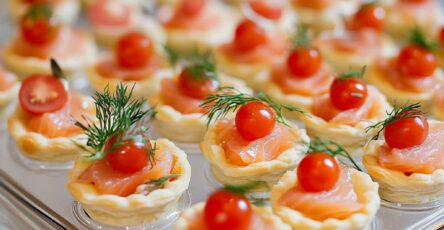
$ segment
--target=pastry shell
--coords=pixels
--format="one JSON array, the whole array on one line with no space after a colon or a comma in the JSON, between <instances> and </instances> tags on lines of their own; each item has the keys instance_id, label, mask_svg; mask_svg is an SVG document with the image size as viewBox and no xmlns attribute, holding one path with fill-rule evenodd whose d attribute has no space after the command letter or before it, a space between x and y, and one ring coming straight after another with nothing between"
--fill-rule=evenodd
<instances>
[{"instance_id":1,"label":"pastry shell","mask_svg":"<svg viewBox=\"0 0 444 230\"><path fill-rule=\"evenodd\" d=\"M173 230L190 230L189 222L192 221L195 216L201 214L204 210L205 206L205 202L200 202L193 205L182 213L179 219L178 219L173 227ZM272 229L279 230L289 230L291 229L287 224L283 223L281 219L274 215L270 207L260 207L252 205L254 212L264 218L267 222L271 224Z\"/></svg>"},{"instance_id":2,"label":"pastry shell","mask_svg":"<svg viewBox=\"0 0 444 230\"><path fill-rule=\"evenodd\" d=\"M281 176L288 170L295 168L308 150L310 140L304 129L300 129L293 125L290 126L291 131L298 137L294 141L293 145L284 151L276 158L272 160L253 163L247 166L238 166L227 161L224 149L216 142L216 125L211 125L205 135L204 139L200 145L203 154L209 163L213 175L221 184L240 185L260 181L267 183L268 188L258 188L259 191L267 190L278 181Z\"/></svg>"},{"instance_id":3,"label":"pastry shell","mask_svg":"<svg viewBox=\"0 0 444 230\"><path fill-rule=\"evenodd\" d=\"M155 141L158 148L166 148L170 150L175 157L174 164L173 173L180 173L180 176L175 180L166 182L164 188L155 190L146 195L136 193L125 197L114 195L98 194L95 189L91 184L79 183L76 180L87 167L91 164L79 157L75 162L74 168L70 172L67 186L70 193L82 206L91 218L95 220L106 224L120 226L127 226L138 225L149 222L154 221L175 208L178 200L187 189L189 185L191 174L191 168L187 158L186 154L167 139L159 139Z\"/></svg>"},{"instance_id":4,"label":"pastry shell","mask_svg":"<svg viewBox=\"0 0 444 230\"><path fill-rule=\"evenodd\" d=\"M17 83L8 89L4 91L0 91L0 110L5 108L11 101L18 98L18 94L20 87L20 83Z\"/></svg>"},{"instance_id":5,"label":"pastry shell","mask_svg":"<svg viewBox=\"0 0 444 230\"><path fill-rule=\"evenodd\" d=\"M271 194L271 202L274 213L282 219L286 223L290 225L294 229L336 229L340 230L355 229L366 229L372 221L380 205L380 199L378 193L378 184L372 181L370 177L365 173L352 169L351 170L351 175L355 191L360 202L364 204L363 210L358 213L353 214L348 218L341 220L330 218L323 221L317 221L304 216L303 213L279 204L279 200L281 196L294 186L297 182L296 170L287 171L275 186L273 186Z\"/></svg>"}]
</instances>

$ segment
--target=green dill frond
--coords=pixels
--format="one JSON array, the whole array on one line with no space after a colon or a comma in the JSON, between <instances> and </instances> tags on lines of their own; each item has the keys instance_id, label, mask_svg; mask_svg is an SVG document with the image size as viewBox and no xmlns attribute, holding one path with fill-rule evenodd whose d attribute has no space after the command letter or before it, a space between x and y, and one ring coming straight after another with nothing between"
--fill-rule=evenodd
<instances>
[{"instance_id":1,"label":"green dill frond","mask_svg":"<svg viewBox=\"0 0 444 230\"><path fill-rule=\"evenodd\" d=\"M309 29L308 25L304 24L300 25L297 28L296 34L295 34L292 36L291 37L292 44L296 47L306 47L310 44L310 40L308 32L309 32L308 29Z\"/></svg>"},{"instance_id":2,"label":"green dill frond","mask_svg":"<svg viewBox=\"0 0 444 230\"><path fill-rule=\"evenodd\" d=\"M415 26L412 30L410 36L410 43L417 45L425 49L433 52L437 50L439 46L439 45L437 42L433 41L428 41L420 29L419 26Z\"/></svg>"},{"instance_id":3,"label":"green dill frond","mask_svg":"<svg viewBox=\"0 0 444 230\"><path fill-rule=\"evenodd\" d=\"M49 4L45 3L40 3L36 4L33 4L29 9L26 14L26 16L34 20L43 19L48 19L52 17L53 15L53 10L51 6Z\"/></svg>"},{"instance_id":4,"label":"green dill frond","mask_svg":"<svg viewBox=\"0 0 444 230\"><path fill-rule=\"evenodd\" d=\"M384 129L386 126L392 123L405 118L412 118L425 116L425 113L420 110L421 106L420 103L416 103L408 105L408 102L403 105L404 106L398 107L395 105L392 111L388 112L388 110L386 113L388 117L384 120L376 123L365 128L366 133L370 133L371 131L376 130L376 134L370 139L372 140L376 140L379 138L380 134Z\"/></svg>"},{"instance_id":5,"label":"green dill frond","mask_svg":"<svg viewBox=\"0 0 444 230\"><path fill-rule=\"evenodd\" d=\"M335 142L330 140L326 141L322 141L320 138L316 138L310 142L309 151L309 153L316 152L324 152L334 157L338 156L342 156L348 159L353 165L357 170L362 171L362 170L357 164L348 152L341 146Z\"/></svg>"},{"instance_id":6,"label":"green dill frond","mask_svg":"<svg viewBox=\"0 0 444 230\"><path fill-rule=\"evenodd\" d=\"M173 49L168 46L164 46L164 50L167 55L169 61L173 66L177 64L181 58L182 55L180 53Z\"/></svg>"},{"instance_id":7,"label":"green dill frond","mask_svg":"<svg viewBox=\"0 0 444 230\"><path fill-rule=\"evenodd\" d=\"M157 144L155 141L151 149L149 150L148 155L148 159L150 163L151 167L152 167L156 164L156 160L155 155L157 150L158 150Z\"/></svg>"},{"instance_id":8,"label":"green dill frond","mask_svg":"<svg viewBox=\"0 0 444 230\"><path fill-rule=\"evenodd\" d=\"M246 184L238 185L225 185L223 188L223 189L232 193L243 195L256 189L262 187L269 188L269 185L264 181L254 181L256 182L251 182Z\"/></svg>"},{"instance_id":9,"label":"green dill frond","mask_svg":"<svg viewBox=\"0 0 444 230\"><path fill-rule=\"evenodd\" d=\"M150 184L156 187L156 188L160 188L164 186L165 183L171 179L179 177L182 174L172 174L159 178L150 180L144 184Z\"/></svg>"},{"instance_id":10,"label":"green dill frond","mask_svg":"<svg viewBox=\"0 0 444 230\"><path fill-rule=\"evenodd\" d=\"M193 77L197 80L201 80L204 81L208 79L209 78L214 80L218 80L218 77L216 72L216 68L215 61L211 53L209 52L205 52L207 53L200 54L196 51L192 52L192 57L188 59L189 64L184 68L184 70L188 75Z\"/></svg>"},{"instance_id":11,"label":"green dill frond","mask_svg":"<svg viewBox=\"0 0 444 230\"><path fill-rule=\"evenodd\" d=\"M339 74L338 78L344 80L351 78L358 78L362 79L364 77L366 70L367 67L365 66L363 66L360 71L350 71Z\"/></svg>"}]
</instances>

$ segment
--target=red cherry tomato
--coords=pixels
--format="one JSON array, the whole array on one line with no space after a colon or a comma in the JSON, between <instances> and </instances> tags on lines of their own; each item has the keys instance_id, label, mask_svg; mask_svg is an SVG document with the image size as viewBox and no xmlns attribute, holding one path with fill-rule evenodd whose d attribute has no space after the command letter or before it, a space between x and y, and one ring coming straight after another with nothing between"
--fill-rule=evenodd
<instances>
[{"instance_id":1,"label":"red cherry tomato","mask_svg":"<svg viewBox=\"0 0 444 230\"><path fill-rule=\"evenodd\" d=\"M205 6L207 2L207 0L182 0L179 6L179 12L187 16L194 17L192 16L196 16L202 11Z\"/></svg>"},{"instance_id":2,"label":"red cherry tomato","mask_svg":"<svg viewBox=\"0 0 444 230\"><path fill-rule=\"evenodd\" d=\"M399 149L407 148L422 144L425 140L428 134L429 126L426 117L420 117L404 118L391 123L385 127L384 134L385 140L387 144L390 148L401 148Z\"/></svg>"},{"instance_id":3,"label":"red cherry tomato","mask_svg":"<svg viewBox=\"0 0 444 230\"><path fill-rule=\"evenodd\" d=\"M268 105L262 102L257 101L253 101L245 104L241 106L236 115L235 120L235 124L238 132L244 139L248 141L252 141L266 136L266 135L270 134L273 129L276 122L276 115L274 110Z\"/></svg>"},{"instance_id":4,"label":"red cherry tomato","mask_svg":"<svg viewBox=\"0 0 444 230\"><path fill-rule=\"evenodd\" d=\"M442 27L441 27L439 35L439 41L442 43L440 44L444 44L444 26Z\"/></svg>"},{"instance_id":5,"label":"red cherry tomato","mask_svg":"<svg viewBox=\"0 0 444 230\"><path fill-rule=\"evenodd\" d=\"M303 189L309 192L316 192L327 191L333 188L336 184L339 178L340 172L340 168L335 158L323 152L314 152L316 153L311 153L303 158L299 165L297 169L297 174L298 180Z\"/></svg>"},{"instance_id":6,"label":"red cherry tomato","mask_svg":"<svg viewBox=\"0 0 444 230\"><path fill-rule=\"evenodd\" d=\"M52 14L50 6L46 4L36 4L31 6L27 13L22 18L20 22L21 34L26 41L32 44L42 45L43 44L47 44L54 40L58 36L60 29L60 25L58 20Z\"/></svg>"},{"instance_id":7,"label":"red cherry tomato","mask_svg":"<svg viewBox=\"0 0 444 230\"><path fill-rule=\"evenodd\" d=\"M405 46L401 51L398 56L398 70L403 74L410 77L416 77L420 78L429 76L433 75L437 65L436 59L433 53L421 47L414 45Z\"/></svg>"},{"instance_id":8,"label":"red cherry tomato","mask_svg":"<svg viewBox=\"0 0 444 230\"><path fill-rule=\"evenodd\" d=\"M35 74L23 80L19 93L19 100L21 105L24 110L30 113L35 114L43 114L43 113L56 111L62 108L66 104L68 99L68 95L62 82L51 75L47 75Z\"/></svg>"},{"instance_id":9,"label":"red cherry tomato","mask_svg":"<svg viewBox=\"0 0 444 230\"><path fill-rule=\"evenodd\" d=\"M337 108L341 110L346 110L355 108L359 108L362 104L363 105L367 97L367 87L365 82L360 79L356 78L349 78L345 79L337 78L333 82L330 88L330 98L333 105Z\"/></svg>"},{"instance_id":10,"label":"red cherry tomato","mask_svg":"<svg viewBox=\"0 0 444 230\"><path fill-rule=\"evenodd\" d=\"M250 223L253 216L253 211L251 205L246 197L239 195L223 190L219 190L211 194L206 203L204 211L204 217L207 228L213 230L242 230L249 229Z\"/></svg>"},{"instance_id":11,"label":"red cherry tomato","mask_svg":"<svg viewBox=\"0 0 444 230\"><path fill-rule=\"evenodd\" d=\"M369 5L367 4L360 8L360 10L355 14L354 19L354 23L356 23L357 28L369 28L373 29L377 31L382 31L382 30L384 26L385 14L386 16L385 11L382 7L374 5Z\"/></svg>"},{"instance_id":12,"label":"red cherry tomato","mask_svg":"<svg viewBox=\"0 0 444 230\"><path fill-rule=\"evenodd\" d=\"M250 0L249 3L250 8L256 13L260 15L265 18L272 20L278 20L276 19L282 18L281 17L283 13L283 2L281 1L258 0L257 0Z\"/></svg>"},{"instance_id":13,"label":"red cherry tomato","mask_svg":"<svg viewBox=\"0 0 444 230\"><path fill-rule=\"evenodd\" d=\"M322 60L321 56L317 50L312 48L299 48L291 52L287 60L287 64L288 68L293 76L298 77L308 77L313 75L318 72L321 66Z\"/></svg>"},{"instance_id":14,"label":"red cherry tomato","mask_svg":"<svg viewBox=\"0 0 444 230\"><path fill-rule=\"evenodd\" d=\"M111 138L109 144L108 142L106 146L106 150L109 151L105 157L106 161L111 168L119 172L126 173L133 173L138 171L144 168L148 163L148 155L152 147L151 144L147 138L143 138L146 140L146 143L135 143L130 140L120 140L120 138ZM118 144L114 142L119 139L122 143ZM117 146L113 148L113 144Z\"/></svg>"},{"instance_id":15,"label":"red cherry tomato","mask_svg":"<svg viewBox=\"0 0 444 230\"><path fill-rule=\"evenodd\" d=\"M258 25L253 22L249 20L245 20L241 23L240 23L236 29L235 33L234 44L236 48L240 51L248 51L252 50L261 45L265 44L267 41L267 35L265 30Z\"/></svg>"},{"instance_id":16,"label":"red cherry tomato","mask_svg":"<svg viewBox=\"0 0 444 230\"><path fill-rule=\"evenodd\" d=\"M193 76L193 72L186 68L182 72L179 76L179 85L182 92L191 97L198 99L202 99L210 94L214 94L218 89L220 85L220 81L213 79L209 76Z\"/></svg>"},{"instance_id":17,"label":"red cherry tomato","mask_svg":"<svg viewBox=\"0 0 444 230\"><path fill-rule=\"evenodd\" d=\"M144 66L148 63L149 59L153 52L151 40L145 35L141 33L137 32L132 32L127 34L120 39L116 47L116 52L117 58L121 66L125 68L139 68Z\"/></svg>"}]
</instances>

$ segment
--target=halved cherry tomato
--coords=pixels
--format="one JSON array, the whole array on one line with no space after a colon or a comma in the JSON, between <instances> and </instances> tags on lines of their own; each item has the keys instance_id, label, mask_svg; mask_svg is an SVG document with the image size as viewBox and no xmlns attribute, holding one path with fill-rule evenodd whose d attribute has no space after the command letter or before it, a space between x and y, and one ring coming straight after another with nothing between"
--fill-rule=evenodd
<instances>
[{"instance_id":1,"label":"halved cherry tomato","mask_svg":"<svg viewBox=\"0 0 444 230\"><path fill-rule=\"evenodd\" d=\"M298 180L303 189L309 192L318 192L327 191L333 188L336 184L339 178L340 172L340 168L335 158L323 152L315 152L309 154L302 159L297 169L297 174Z\"/></svg>"},{"instance_id":2,"label":"halved cherry tomato","mask_svg":"<svg viewBox=\"0 0 444 230\"><path fill-rule=\"evenodd\" d=\"M238 132L244 139L248 141L252 141L266 136L266 135L270 134L274 127L276 122L276 114L274 110L268 105L262 102L258 101L253 101L245 104L241 106L236 115L235 120L235 124Z\"/></svg>"},{"instance_id":3,"label":"halved cherry tomato","mask_svg":"<svg viewBox=\"0 0 444 230\"><path fill-rule=\"evenodd\" d=\"M289 56L287 60L287 64L288 68L292 74L292 76L299 77L308 77L313 75L318 72L321 66L322 60L321 56L317 50L313 48L308 48L300 47L293 51Z\"/></svg>"},{"instance_id":4,"label":"halved cherry tomato","mask_svg":"<svg viewBox=\"0 0 444 230\"><path fill-rule=\"evenodd\" d=\"M213 94L219 89L220 83L218 80L214 79L210 76L194 76L193 71L189 68L193 68L192 66L184 69L179 76L179 86L183 93L191 97L198 99L202 99L208 95Z\"/></svg>"},{"instance_id":5,"label":"halved cherry tomato","mask_svg":"<svg viewBox=\"0 0 444 230\"><path fill-rule=\"evenodd\" d=\"M38 45L47 44L54 40L58 36L60 29L60 25L58 19L53 16L51 7L47 4L35 4L30 7L28 11L22 18L20 22L21 28L21 33L24 39L29 43Z\"/></svg>"},{"instance_id":6,"label":"halved cherry tomato","mask_svg":"<svg viewBox=\"0 0 444 230\"><path fill-rule=\"evenodd\" d=\"M434 73L437 66L436 58L435 58L434 54L427 50L423 48L416 45L408 45L402 49L398 56L398 70L403 74L410 77L414 77L421 78L430 76Z\"/></svg>"},{"instance_id":7,"label":"halved cherry tomato","mask_svg":"<svg viewBox=\"0 0 444 230\"><path fill-rule=\"evenodd\" d=\"M359 108L362 104L363 105L367 97L367 88L366 84L363 80L356 78L349 78L345 79L337 78L333 82L330 88L330 99L333 105L337 108L341 110L346 110L355 108Z\"/></svg>"},{"instance_id":8,"label":"halved cherry tomato","mask_svg":"<svg viewBox=\"0 0 444 230\"><path fill-rule=\"evenodd\" d=\"M21 105L23 109L30 113L35 114L43 114L43 113L56 111L62 108L67 102L68 98L68 94L62 82L58 79L50 75L35 74L23 80L19 93L19 100Z\"/></svg>"},{"instance_id":9,"label":"halved cherry tomato","mask_svg":"<svg viewBox=\"0 0 444 230\"><path fill-rule=\"evenodd\" d=\"M202 11L207 3L207 0L182 0L179 6L179 12L187 16L192 17L199 15Z\"/></svg>"},{"instance_id":10,"label":"halved cherry tomato","mask_svg":"<svg viewBox=\"0 0 444 230\"><path fill-rule=\"evenodd\" d=\"M275 20L280 19L283 13L283 1L279 1L279 0L275 1L263 0L250 0L249 3L250 8L256 13L265 18L272 20Z\"/></svg>"},{"instance_id":11,"label":"halved cherry tomato","mask_svg":"<svg viewBox=\"0 0 444 230\"><path fill-rule=\"evenodd\" d=\"M261 45L265 44L267 41L267 35L265 30L255 23L247 19L246 19L237 26L235 33L234 44L236 48L240 51L248 51L252 50Z\"/></svg>"},{"instance_id":12,"label":"halved cherry tomato","mask_svg":"<svg viewBox=\"0 0 444 230\"><path fill-rule=\"evenodd\" d=\"M425 116L420 116L418 117L404 118L389 124L385 127L384 134L385 140L387 144L390 148L400 148L400 149L412 147L423 143L427 137L429 129L429 125Z\"/></svg>"},{"instance_id":13,"label":"halved cherry tomato","mask_svg":"<svg viewBox=\"0 0 444 230\"><path fill-rule=\"evenodd\" d=\"M385 17L385 12L384 8L381 7L373 4L367 4L362 6L358 12L354 15L354 19L353 24L354 22L358 29L359 28L369 28L373 29L377 31L382 31L383 27L384 27Z\"/></svg>"},{"instance_id":14,"label":"halved cherry tomato","mask_svg":"<svg viewBox=\"0 0 444 230\"><path fill-rule=\"evenodd\" d=\"M253 211L251 205L246 197L242 195L238 195L224 190L218 190L210 195L206 203L204 211L204 218L207 228L213 230L242 230L249 229L250 222L253 216Z\"/></svg>"},{"instance_id":15,"label":"halved cherry tomato","mask_svg":"<svg viewBox=\"0 0 444 230\"><path fill-rule=\"evenodd\" d=\"M119 62L122 67L129 68L139 68L145 66L148 62L153 52L152 44L150 39L145 35L141 33L137 32L130 32L122 37L118 42L116 49L116 55Z\"/></svg>"}]
</instances>

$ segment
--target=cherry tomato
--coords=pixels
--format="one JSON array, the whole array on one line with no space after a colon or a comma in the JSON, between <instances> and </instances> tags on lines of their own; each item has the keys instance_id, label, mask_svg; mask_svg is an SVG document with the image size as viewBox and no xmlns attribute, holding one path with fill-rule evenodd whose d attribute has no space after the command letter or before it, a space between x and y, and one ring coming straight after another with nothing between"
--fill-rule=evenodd
<instances>
[{"instance_id":1,"label":"cherry tomato","mask_svg":"<svg viewBox=\"0 0 444 230\"><path fill-rule=\"evenodd\" d=\"M360 10L355 14L354 18L354 22L358 28L369 28L373 29L377 31L382 31L382 30L384 26L385 14L386 16L385 11L382 7L371 4L367 4L360 8Z\"/></svg>"},{"instance_id":2,"label":"cherry tomato","mask_svg":"<svg viewBox=\"0 0 444 230\"><path fill-rule=\"evenodd\" d=\"M235 33L234 44L236 48L240 51L250 51L261 45L265 44L267 41L267 35L265 30L258 25L253 22L249 20L244 20L244 21L240 23L236 29Z\"/></svg>"},{"instance_id":3,"label":"cherry tomato","mask_svg":"<svg viewBox=\"0 0 444 230\"><path fill-rule=\"evenodd\" d=\"M288 68L293 76L298 77L308 77L313 75L318 72L321 66L322 60L321 56L317 50L312 48L303 48L303 47L295 50L290 54L287 60L287 64Z\"/></svg>"},{"instance_id":4,"label":"cherry tomato","mask_svg":"<svg viewBox=\"0 0 444 230\"><path fill-rule=\"evenodd\" d=\"M148 63L149 59L153 52L152 44L150 39L145 35L141 33L137 32L132 32L123 36L118 42L116 48L116 52L117 58L121 66L125 68L139 68L144 66Z\"/></svg>"},{"instance_id":5,"label":"cherry tomato","mask_svg":"<svg viewBox=\"0 0 444 230\"><path fill-rule=\"evenodd\" d=\"M30 76L23 81L19 93L19 100L21 105L24 110L30 113L35 114L43 114L43 113L56 111L62 108L66 104L68 99L68 95L62 82L58 79L50 75L35 74Z\"/></svg>"},{"instance_id":6,"label":"cherry tomato","mask_svg":"<svg viewBox=\"0 0 444 230\"><path fill-rule=\"evenodd\" d=\"M440 44L444 44L444 26L442 27L441 27L439 35L439 41L442 43Z\"/></svg>"},{"instance_id":7,"label":"cherry tomato","mask_svg":"<svg viewBox=\"0 0 444 230\"><path fill-rule=\"evenodd\" d=\"M253 211L251 205L248 200L245 196L239 195L223 190L219 190L211 194L206 203L204 210L204 217L207 228L213 230L242 230L249 229L250 222L253 216Z\"/></svg>"},{"instance_id":8,"label":"cherry tomato","mask_svg":"<svg viewBox=\"0 0 444 230\"><path fill-rule=\"evenodd\" d=\"M274 110L268 105L262 102L258 101L253 101L245 104L241 106L236 115L235 120L235 124L238 132L244 139L248 141L252 141L266 136L266 135L270 134L274 127L276 122L276 115Z\"/></svg>"},{"instance_id":9,"label":"cherry tomato","mask_svg":"<svg viewBox=\"0 0 444 230\"><path fill-rule=\"evenodd\" d=\"M367 97L367 87L365 82L360 79L356 78L349 78L345 79L337 78L333 82L330 88L330 98L333 105L337 108L341 110L346 110L355 108L359 108L362 104L363 105Z\"/></svg>"},{"instance_id":10,"label":"cherry tomato","mask_svg":"<svg viewBox=\"0 0 444 230\"><path fill-rule=\"evenodd\" d=\"M20 22L20 26L21 34L26 41L32 44L42 45L43 44L47 44L56 39L59 33L60 29L60 25L58 20L52 15L52 11L49 5L45 4L36 4L31 6L27 13L23 16Z\"/></svg>"},{"instance_id":11,"label":"cherry tomato","mask_svg":"<svg viewBox=\"0 0 444 230\"><path fill-rule=\"evenodd\" d=\"M151 143L150 143L148 138L145 138L145 143L136 143L131 140L123 140L122 142L121 138L111 138L109 143L107 143L106 147L106 151L111 151L106 154L105 159L109 166L113 169L119 172L126 173L133 173L138 171L144 168L148 163L148 155L152 147ZM114 143L117 140L122 143ZM115 147L112 146L115 145Z\"/></svg>"},{"instance_id":12,"label":"cherry tomato","mask_svg":"<svg viewBox=\"0 0 444 230\"><path fill-rule=\"evenodd\" d=\"M210 94L214 94L218 89L220 85L219 81L208 76L193 76L192 70L191 72L189 68L194 68L190 67L184 69L179 76L179 85L182 92L191 97L198 99L202 99L206 96Z\"/></svg>"},{"instance_id":13,"label":"cherry tomato","mask_svg":"<svg viewBox=\"0 0 444 230\"><path fill-rule=\"evenodd\" d=\"M315 152L309 154L303 158L299 165L297 169L297 174L298 180L303 189L309 192L318 192L327 191L333 188L336 184L339 178L340 172L340 168L335 158L323 152Z\"/></svg>"},{"instance_id":14,"label":"cherry tomato","mask_svg":"<svg viewBox=\"0 0 444 230\"><path fill-rule=\"evenodd\" d=\"M280 19L283 13L283 2L281 1L258 0L250 0L249 3L250 8L255 12L265 18L272 20L275 20Z\"/></svg>"},{"instance_id":15,"label":"cherry tomato","mask_svg":"<svg viewBox=\"0 0 444 230\"><path fill-rule=\"evenodd\" d=\"M419 117L404 118L391 123L385 127L384 134L385 140L387 144L390 148L401 148L399 149L407 148L422 144L425 140L428 134L429 126L427 120L425 116L421 116Z\"/></svg>"},{"instance_id":16,"label":"cherry tomato","mask_svg":"<svg viewBox=\"0 0 444 230\"><path fill-rule=\"evenodd\" d=\"M408 45L402 49L398 56L398 70L403 74L410 77L416 77L420 78L430 76L433 74L437 66L436 58L435 58L434 54L423 48L416 45Z\"/></svg>"},{"instance_id":17,"label":"cherry tomato","mask_svg":"<svg viewBox=\"0 0 444 230\"><path fill-rule=\"evenodd\" d=\"M193 17L199 15L200 11L201 13L202 11L205 6L207 2L207 0L182 0L179 6L179 12L180 12L187 16Z\"/></svg>"}]
</instances>

